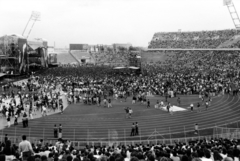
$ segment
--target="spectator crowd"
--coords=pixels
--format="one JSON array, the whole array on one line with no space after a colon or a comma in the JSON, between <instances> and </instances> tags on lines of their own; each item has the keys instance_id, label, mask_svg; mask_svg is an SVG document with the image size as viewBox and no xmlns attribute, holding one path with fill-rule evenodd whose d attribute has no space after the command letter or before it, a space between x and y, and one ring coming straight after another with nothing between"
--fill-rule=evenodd
<instances>
[{"instance_id":1,"label":"spectator crowd","mask_svg":"<svg viewBox=\"0 0 240 161\"><path fill-rule=\"evenodd\" d=\"M204 140L195 140L188 143L176 142L172 145L158 144L146 144L124 145L102 146L87 146L77 149L72 145L71 141L67 140L58 139L57 143L50 144L41 140L36 144L31 143L28 141L26 136L22 136L22 140L18 145L14 144L12 145L10 140L6 137L4 142L0 143L0 160L3 161L7 160L10 161L68 161L139 161L143 160L148 161L239 161L240 157L240 144L239 140L218 139Z\"/></svg>"},{"instance_id":2,"label":"spectator crowd","mask_svg":"<svg viewBox=\"0 0 240 161\"><path fill-rule=\"evenodd\" d=\"M90 105L95 104L105 107L112 107L111 103L111 99L124 100L131 96L133 104L135 101L148 102L147 95L159 95L169 97L175 97L180 94L197 94L203 97L209 97L226 94L237 95L239 90L240 77L239 66L240 59L238 51L166 51L164 55L165 60L161 62L147 63L142 63L141 68L141 75L128 69L115 69L105 66L63 66L55 68L49 68L45 72L38 74L19 84L8 83L2 87L0 98L0 110L9 123L10 119L15 118L17 125L20 114L23 118L23 126L28 126L26 120L32 118L37 111L41 111L44 117L49 110L58 110L63 112L62 95L66 97L69 104L78 102L82 102ZM55 145L44 143L41 139L37 145L28 142L26 136L23 136L23 141L18 145L12 145L10 140L7 137L0 145L0 161L9 160L49 161L53 160L74 161L82 160L85 161L137 161L141 160L156 161L239 161L240 151L240 144L239 140L216 139L208 140L198 140L188 143L177 143L173 145L141 145L97 146L87 146L80 149L74 149L70 141L59 139ZM159 33L159 40L152 42L152 47L157 46L171 48L211 48L216 47L229 38L235 35L239 31L231 30L222 30L224 31L177 33ZM8 123L8 128L12 125ZM150 101L148 105L150 108Z\"/></svg>"},{"instance_id":3,"label":"spectator crowd","mask_svg":"<svg viewBox=\"0 0 240 161\"><path fill-rule=\"evenodd\" d=\"M230 30L225 30L207 31L203 31L183 32L163 32L155 33L152 40L151 41L148 48L179 48L183 49L204 48L217 48L223 43L233 38L234 36L239 35L239 31L234 29ZM234 45L230 45L226 47L234 47L239 46L239 42Z\"/></svg>"}]
</instances>

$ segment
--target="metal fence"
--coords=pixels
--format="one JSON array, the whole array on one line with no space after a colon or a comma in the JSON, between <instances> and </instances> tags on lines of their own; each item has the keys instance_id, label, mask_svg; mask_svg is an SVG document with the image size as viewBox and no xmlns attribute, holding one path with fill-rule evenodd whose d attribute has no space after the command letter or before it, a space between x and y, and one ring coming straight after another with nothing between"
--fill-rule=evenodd
<instances>
[{"instance_id":1,"label":"metal fence","mask_svg":"<svg viewBox=\"0 0 240 161\"><path fill-rule=\"evenodd\" d=\"M160 139L136 140L129 141L125 140L118 140L98 141L90 141L92 140L86 141L71 141L73 146L78 149L87 145L98 146L111 146L116 145L114 146L121 145L125 145L146 144L144 145L150 144L148 145L155 144L161 144L172 145L176 143L182 142L183 143L187 143L191 141L195 141L197 140L204 139L209 140L213 138L221 138L236 139L240 139L240 130L238 129L236 130L235 128L235 132L230 132L219 134L210 135L204 136L188 137L182 138ZM21 137L9 137L9 141L10 139L13 144L19 144L21 141ZM37 144L37 143L41 138L32 137L28 137L27 141L28 140L32 143ZM55 139L45 139L44 142L47 143L55 145L53 144L55 144L57 140ZM3 142L4 137L5 136L1 135L1 139Z\"/></svg>"},{"instance_id":2,"label":"metal fence","mask_svg":"<svg viewBox=\"0 0 240 161\"><path fill-rule=\"evenodd\" d=\"M87 145L100 146L106 145L110 146L115 145L122 145L145 144L175 144L175 142L183 142L188 143L189 141L193 141L198 139L205 139L209 140L212 138L221 138L236 139L240 139L240 134L239 121L231 123L202 129L199 130L198 134L194 134L194 130L185 131L185 126L183 132L174 133L170 133L172 132L162 134L158 133L156 129L149 135L142 135L140 130L139 136L131 137L124 135L120 135L124 137L115 137L111 135L111 130L107 130L105 138L95 138L91 137L88 129L86 135L79 138L79 136L75 134L75 129L71 132L72 138L63 138L72 141L74 147L79 148L83 147ZM40 139L43 139L45 143L54 144L58 139L49 138L45 129L42 129L41 133L39 132L39 137L32 137L32 133L31 128L27 128L29 129L24 134L27 135L27 139L32 143L36 144ZM13 144L19 144L21 141L21 135L20 137L16 127L14 134L9 134L9 138ZM0 138L2 142L5 136L4 129L1 131ZM122 130L125 134L125 129ZM63 135L64 137L64 132Z\"/></svg>"}]
</instances>

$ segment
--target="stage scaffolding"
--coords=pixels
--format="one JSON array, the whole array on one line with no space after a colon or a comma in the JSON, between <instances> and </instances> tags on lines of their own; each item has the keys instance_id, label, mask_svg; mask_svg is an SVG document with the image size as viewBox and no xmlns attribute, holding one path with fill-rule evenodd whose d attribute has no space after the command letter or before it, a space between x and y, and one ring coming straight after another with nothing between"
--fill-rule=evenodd
<instances>
[{"instance_id":1,"label":"stage scaffolding","mask_svg":"<svg viewBox=\"0 0 240 161\"><path fill-rule=\"evenodd\" d=\"M19 64L18 59L17 57L13 57L4 55L0 55L0 74L1 72L4 73L14 75L18 74L20 73L19 68Z\"/></svg>"}]
</instances>

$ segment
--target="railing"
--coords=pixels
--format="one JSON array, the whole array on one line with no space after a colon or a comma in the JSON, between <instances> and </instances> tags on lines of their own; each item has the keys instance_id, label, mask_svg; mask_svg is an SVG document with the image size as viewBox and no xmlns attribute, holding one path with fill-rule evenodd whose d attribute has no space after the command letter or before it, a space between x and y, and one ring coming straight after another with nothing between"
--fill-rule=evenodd
<instances>
[{"instance_id":1,"label":"railing","mask_svg":"<svg viewBox=\"0 0 240 161\"><path fill-rule=\"evenodd\" d=\"M201 140L203 139L207 140L223 138L234 139L240 139L240 130L237 130L239 131L233 133L231 132L221 134L217 134L204 136L188 137L182 138L159 139L143 140L132 140L128 141L124 140L118 140L98 141L71 141L73 146L73 147L78 148L85 147L86 145L99 146L104 146L123 145L127 146L125 145L145 144L143 145L150 144L160 144L173 145L176 143L182 142L183 143L188 143L191 141ZM11 140L12 144L19 144L21 141L21 137L9 137L9 140ZM38 138L32 137L28 137L27 140L28 140L32 143L37 144L40 139ZM46 139L45 138L44 143L54 144L53 145L56 143L57 139ZM2 141L4 140L4 136L2 135L0 136Z\"/></svg>"},{"instance_id":2,"label":"railing","mask_svg":"<svg viewBox=\"0 0 240 161\"><path fill-rule=\"evenodd\" d=\"M82 138L78 138L78 135L75 136L75 128L72 134L73 138L63 138L72 142L74 147L78 148L83 147L87 145L94 145L98 146L109 145L109 146L116 145L120 145L145 144L169 144L171 145L177 142L183 142L187 143L194 140L205 139L209 140L212 138L221 138L236 139L240 139L240 134L239 121L231 123L213 127L202 129L200 129L196 135L191 135L188 133L194 133L194 130L189 131L185 131L185 127L183 132L174 133L168 132L170 133L159 134L155 129L152 134L147 136L141 136L141 130L138 136L130 137L126 135L124 129L124 137L114 137L110 135L110 130L108 130L108 133L105 138L94 138L90 137L89 129L87 131L86 136L82 136ZM41 139L50 144L54 144L58 140L56 139L46 137L46 130L44 129L40 132L38 137L31 137L31 128L28 128L28 131L24 132L30 142L35 144ZM14 134L8 136L13 144L19 144L21 140L21 136L19 136L18 132L16 127ZM0 136L1 141L3 141L5 136L4 130L2 130ZM64 132L63 135L64 137Z\"/></svg>"}]
</instances>

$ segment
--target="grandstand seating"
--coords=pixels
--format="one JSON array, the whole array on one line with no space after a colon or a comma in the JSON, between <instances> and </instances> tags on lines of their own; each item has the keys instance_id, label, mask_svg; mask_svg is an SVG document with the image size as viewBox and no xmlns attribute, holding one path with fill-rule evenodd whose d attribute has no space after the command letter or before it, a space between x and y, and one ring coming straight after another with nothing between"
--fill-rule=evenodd
<instances>
[{"instance_id":1,"label":"grandstand seating","mask_svg":"<svg viewBox=\"0 0 240 161\"><path fill-rule=\"evenodd\" d=\"M57 58L57 62L62 64L66 64L77 63L77 61L72 57L73 56L68 53L68 52L64 52L62 53L58 53Z\"/></svg>"},{"instance_id":2,"label":"grandstand seating","mask_svg":"<svg viewBox=\"0 0 240 161\"><path fill-rule=\"evenodd\" d=\"M96 64L108 65L115 66L124 66L128 64L129 57L128 57L129 55L127 54L129 54L127 50L123 50L117 51L117 52L110 49L107 50L95 53L91 53L93 58L95 58Z\"/></svg>"},{"instance_id":3,"label":"grandstand seating","mask_svg":"<svg viewBox=\"0 0 240 161\"><path fill-rule=\"evenodd\" d=\"M212 31L182 32L161 32L155 33L152 39L148 48L180 48L184 49L189 48L218 48L223 43L227 41L240 34L240 30L235 30L231 29L233 30L222 30ZM227 46L230 47L235 47L233 46Z\"/></svg>"},{"instance_id":4,"label":"grandstand seating","mask_svg":"<svg viewBox=\"0 0 240 161\"><path fill-rule=\"evenodd\" d=\"M75 59L80 63L78 64L82 64L81 60L84 59L86 60L86 63L94 63L94 57L92 57L92 55L87 51L73 50L71 50L70 53L71 53L74 58L75 56Z\"/></svg>"}]
</instances>

